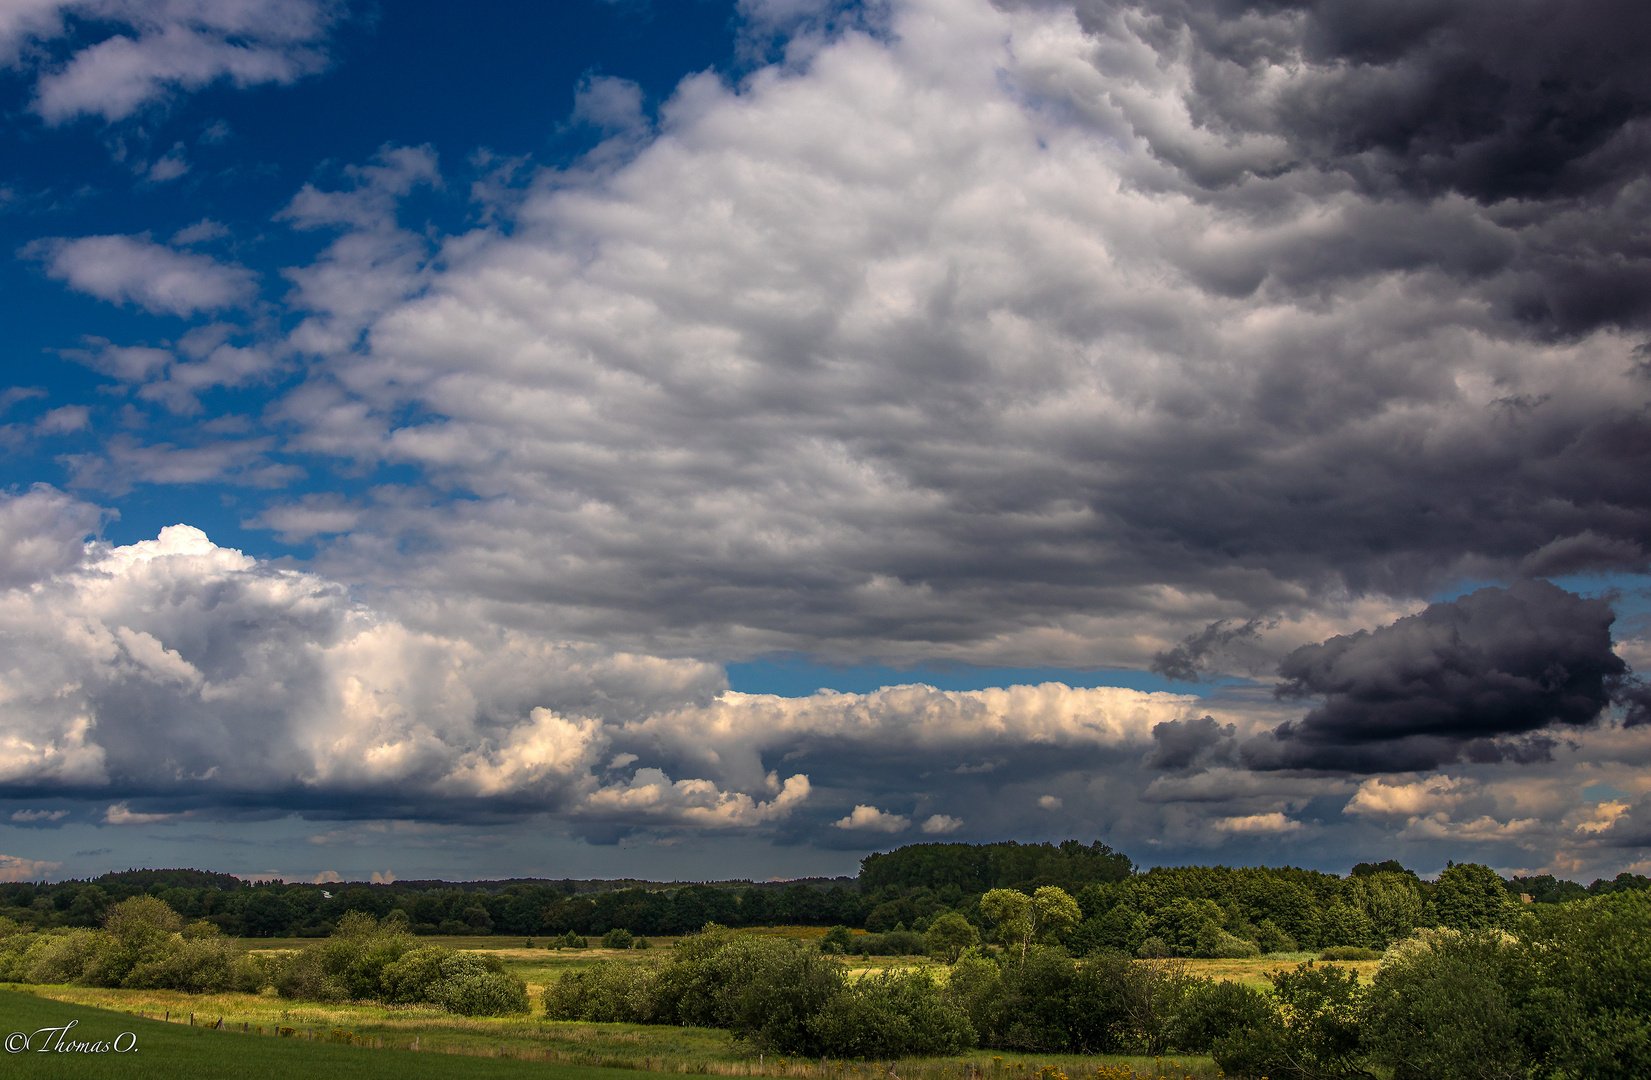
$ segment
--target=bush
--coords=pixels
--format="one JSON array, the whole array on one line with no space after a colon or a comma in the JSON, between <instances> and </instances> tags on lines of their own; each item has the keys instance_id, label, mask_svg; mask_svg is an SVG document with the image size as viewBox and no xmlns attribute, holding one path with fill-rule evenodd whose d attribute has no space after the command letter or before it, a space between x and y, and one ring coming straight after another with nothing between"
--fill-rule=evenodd
<instances>
[{"instance_id":1,"label":"bush","mask_svg":"<svg viewBox=\"0 0 1651 1080\"><path fill-rule=\"evenodd\" d=\"M60 933L28 935L19 942L28 948L14 964L14 971L22 982L45 984L78 982L92 962L95 953L106 940L105 935L89 930L74 930Z\"/></svg>"},{"instance_id":2,"label":"bush","mask_svg":"<svg viewBox=\"0 0 1651 1080\"><path fill-rule=\"evenodd\" d=\"M905 930L894 930L884 933L871 933L853 936L852 951L869 956L926 956L928 947L924 935Z\"/></svg>"},{"instance_id":3,"label":"bush","mask_svg":"<svg viewBox=\"0 0 1651 1080\"><path fill-rule=\"evenodd\" d=\"M614 961L602 961L585 970L569 974L547 986L543 994L546 1018L592 1022L665 1023L674 1022L663 1008L656 985L658 972L654 966Z\"/></svg>"},{"instance_id":4,"label":"bush","mask_svg":"<svg viewBox=\"0 0 1651 1080\"><path fill-rule=\"evenodd\" d=\"M928 972L891 972L861 978L825 1002L821 1009L806 1024L821 1053L842 1057L871 1058L947 1054L975 1043L975 1032L963 1010L945 1001Z\"/></svg>"},{"instance_id":5,"label":"bush","mask_svg":"<svg viewBox=\"0 0 1651 1080\"><path fill-rule=\"evenodd\" d=\"M1203 958L1228 959L1244 959L1259 956L1261 951L1256 943L1239 937L1224 930L1218 930L1209 940L1200 940L1199 946L1194 955Z\"/></svg>"},{"instance_id":6,"label":"bush","mask_svg":"<svg viewBox=\"0 0 1651 1080\"><path fill-rule=\"evenodd\" d=\"M571 930L561 938L556 939L555 945L560 948L583 949L589 949L589 940Z\"/></svg>"},{"instance_id":7,"label":"bush","mask_svg":"<svg viewBox=\"0 0 1651 1080\"><path fill-rule=\"evenodd\" d=\"M627 950L632 948L633 936L629 930L621 928L610 929L601 939L601 947L605 949L614 949Z\"/></svg>"},{"instance_id":8,"label":"bush","mask_svg":"<svg viewBox=\"0 0 1651 1080\"><path fill-rule=\"evenodd\" d=\"M1168 1048L1193 1053L1208 1053L1217 1039L1244 1028L1266 1025L1271 1016L1271 1007L1265 995L1250 987L1224 980L1218 983L1206 983L1192 987L1168 1022L1165 1038Z\"/></svg>"},{"instance_id":9,"label":"bush","mask_svg":"<svg viewBox=\"0 0 1651 1080\"><path fill-rule=\"evenodd\" d=\"M1460 1077L1464 1080L1501 1080L1525 1075L1517 1011L1504 987L1519 980L1509 969L1518 964L1514 941L1492 934L1467 935L1451 933L1432 935L1425 946L1396 951L1376 976L1370 994L1364 1039L1375 1061L1391 1070L1394 1080L1428 1080L1440 1076Z\"/></svg>"},{"instance_id":10,"label":"bush","mask_svg":"<svg viewBox=\"0 0 1651 1080\"><path fill-rule=\"evenodd\" d=\"M410 950L384 969L381 976L381 999L392 1004L430 1003L461 1015L512 1015L527 1012L529 1007L524 983L505 972L503 962L496 956L456 951L443 946L428 946Z\"/></svg>"},{"instance_id":11,"label":"bush","mask_svg":"<svg viewBox=\"0 0 1651 1080\"><path fill-rule=\"evenodd\" d=\"M1256 925L1255 942L1262 953L1293 952L1298 948L1298 943L1292 936L1283 930L1272 919L1264 919Z\"/></svg>"},{"instance_id":12,"label":"bush","mask_svg":"<svg viewBox=\"0 0 1651 1080\"><path fill-rule=\"evenodd\" d=\"M1318 959L1322 961L1359 961L1380 960L1383 955L1382 951L1354 946L1337 946L1325 949L1320 954Z\"/></svg>"},{"instance_id":13,"label":"bush","mask_svg":"<svg viewBox=\"0 0 1651 1080\"><path fill-rule=\"evenodd\" d=\"M401 929L405 924L396 922L383 929L371 915L348 911L340 921L331 937L306 947L285 960L275 971L273 982L280 997L334 1003L350 1000L384 999L386 993L383 973L416 948L416 939Z\"/></svg>"},{"instance_id":14,"label":"bush","mask_svg":"<svg viewBox=\"0 0 1651 1080\"><path fill-rule=\"evenodd\" d=\"M647 938L638 936L633 942L632 948L640 950L653 948L651 944Z\"/></svg>"},{"instance_id":15,"label":"bush","mask_svg":"<svg viewBox=\"0 0 1651 1080\"><path fill-rule=\"evenodd\" d=\"M1218 1066L1228 1075L1276 1080L1319 1080L1359 1073L1360 1017L1365 999L1356 972L1332 966L1316 967L1310 960L1291 971L1278 971L1268 975L1275 991L1263 1018L1217 1038L1210 1049Z\"/></svg>"},{"instance_id":16,"label":"bush","mask_svg":"<svg viewBox=\"0 0 1651 1080\"><path fill-rule=\"evenodd\" d=\"M841 955L847 953L853 944L853 933L847 926L838 925L830 928L823 937L820 948L822 952L833 955Z\"/></svg>"},{"instance_id":17,"label":"bush","mask_svg":"<svg viewBox=\"0 0 1651 1080\"><path fill-rule=\"evenodd\" d=\"M1518 951L1523 963L1508 991L1519 1001L1531 1044L1531 1056L1552 1074L1591 1080L1629 1076L1651 1076L1651 893L1619 890L1598 898L1548 909L1521 928L1525 938Z\"/></svg>"}]
</instances>

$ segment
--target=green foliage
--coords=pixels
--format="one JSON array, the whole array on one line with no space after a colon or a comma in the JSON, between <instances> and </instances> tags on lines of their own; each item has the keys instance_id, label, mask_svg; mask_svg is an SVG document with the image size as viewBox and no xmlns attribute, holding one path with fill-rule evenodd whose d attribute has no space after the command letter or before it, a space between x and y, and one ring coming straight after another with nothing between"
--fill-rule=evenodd
<instances>
[{"instance_id":1,"label":"green foliage","mask_svg":"<svg viewBox=\"0 0 1651 1080\"><path fill-rule=\"evenodd\" d=\"M1081 911L1076 901L1063 889L1053 886L1043 886L1030 895L1010 889L994 889L981 897L980 908L983 915L995 923L997 940L1006 947L1016 946L1023 961L1032 945L1052 940L1062 931L1076 925L1081 917Z\"/></svg>"},{"instance_id":2,"label":"green foliage","mask_svg":"<svg viewBox=\"0 0 1651 1080\"><path fill-rule=\"evenodd\" d=\"M1530 1032L1530 1054L1553 1075L1586 1080L1651 1075L1651 892L1625 889L1581 903L1545 908L1543 917L1521 925L1524 968L1517 984L1507 989L1523 1006L1524 1025Z\"/></svg>"},{"instance_id":3,"label":"green foliage","mask_svg":"<svg viewBox=\"0 0 1651 1080\"><path fill-rule=\"evenodd\" d=\"M607 949L631 949L634 939L630 931L622 928L614 928L605 933L601 940L601 947Z\"/></svg>"},{"instance_id":4,"label":"green foliage","mask_svg":"<svg viewBox=\"0 0 1651 1080\"><path fill-rule=\"evenodd\" d=\"M379 924L372 916L353 912L344 917L331 938L308 946L284 961L274 973L273 982L280 997L331 1003L355 1000L380 1000L391 1003L429 1003L461 1015L511 1015L529 1011L525 983L506 972L497 956L452 950L441 946L420 947L398 919Z\"/></svg>"},{"instance_id":5,"label":"green foliage","mask_svg":"<svg viewBox=\"0 0 1651 1080\"><path fill-rule=\"evenodd\" d=\"M930 926L924 938L926 949L929 955L937 957L949 964L954 963L964 951L979 943L979 932L960 914L953 912L940 916Z\"/></svg>"},{"instance_id":6,"label":"green foliage","mask_svg":"<svg viewBox=\"0 0 1651 1080\"><path fill-rule=\"evenodd\" d=\"M1453 864L1441 873L1433 891L1433 902L1441 925L1461 931L1486 931L1508 928L1519 913L1520 903L1508 894L1500 877L1488 867L1477 864Z\"/></svg>"},{"instance_id":7,"label":"green foliage","mask_svg":"<svg viewBox=\"0 0 1651 1080\"><path fill-rule=\"evenodd\" d=\"M1071 839L1059 845L1008 842L992 844L936 843L909 845L892 852L872 854L862 861L859 880L862 890L876 890L888 887L941 889L951 885L967 895L977 895L999 888L1036 887L1049 884L1075 890L1090 882L1119 882L1129 877L1134 866L1128 858L1098 841L1086 845Z\"/></svg>"},{"instance_id":8,"label":"green foliage","mask_svg":"<svg viewBox=\"0 0 1651 1080\"><path fill-rule=\"evenodd\" d=\"M1335 946L1321 951L1318 958L1322 961L1361 961L1380 960L1383 955L1380 951L1356 946Z\"/></svg>"},{"instance_id":9,"label":"green foliage","mask_svg":"<svg viewBox=\"0 0 1651 1080\"><path fill-rule=\"evenodd\" d=\"M1360 1021L1365 997L1356 972L1332 966L1316 967L1311 960L1291 970L1271 973L1274 994L1264 1019L1221 1036L1212 1043L1212 1055L1225 1073L1239 1077L1269 1077L1273 1080L1317 1080L1361 1074Z\"/></svg>"},{"instance_id":10,"label":"green foliage","mask_svg":"<svg viewBox=\"0 0 1651 1080\"><path fill-rule=\"evenodd\" d=\"M871 933L852 936L851 952L868 956L918 956L927 954L928 947L925 935L903 929L880 933Z\"/></svg>"},{"instance_id":11,"label":"green foliage","mask_svg":"<svg viewBox=\"0 0 1651 1080\"><path fill-rule=\"evenodd\" d=\"M821 1050L836 1056L864 1058L946 1054L975 1043L975 1032L964 1010L946 1000L927 971L885 973L863 977L830 998L806 1024Z\"/></svg>"},{"instance_id":12,"label":"green foliage","mask_svg":"<svg viewBox=\"0 0 1651 1080\"><path fill-rule=\"evenodd\" d=\"M849 927L839 925L830 928L824 936L821 943L821 951L832 955L842 955L848 952L853 942L853 936Z\"/></svg>"},{"instance_id":13,"label":"green foliage","mask_svg":"<svg viewBox=\"0 0 1651 1080\"><path fill-rule=\"evenodd\" d=\"M1394 1080L1431 1080L1442 1075L1467 1080L1508 1080L1525 1075L1527 1056L1521 1043L1518 1010L1507 989L1521 980L1523 966L1516 943L1495 933L1468 934L1446 931L1427 936L1408 948L1396 948L1376 976L1370 994L1364 1039L1373 1059L1391 1071Z\"/></svg>"},{"instance_id":14,"label":"green foliage","mask_svg":"<svg viewBox=\"0 0 1651 1080\"><path fill-rule=\"evenodd\" d=\"M1179 1050L1207 1054L1216 1040L1230 1033L1246 1028L1266 1025L1271 1020L1272 1008L1265 995L1256 989L1223 979L1220 983L1208 982L1192 986L1170 1019L1165 1034L1165 1043Z\"/></svg>"}]
</instances>

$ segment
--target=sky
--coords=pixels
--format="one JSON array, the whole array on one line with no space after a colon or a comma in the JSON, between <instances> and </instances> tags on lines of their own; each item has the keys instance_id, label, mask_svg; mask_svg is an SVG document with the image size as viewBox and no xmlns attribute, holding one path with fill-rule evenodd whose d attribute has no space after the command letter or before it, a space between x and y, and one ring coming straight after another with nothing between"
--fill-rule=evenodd
<instances>
[{"instance_id":1,"label":"sky","mask_svg":"<svg viewBox=\"0 0 1651 1080\"><path fill-rule=\"evenodd\" d=\"M865 853L923 841L1102 839L1142 864L1289 864L1333 871L1392 857L1428 875L1453 860L1589 880L1651 865L1651 525L1651 10L1636 0L876 0L496 0L485 8L435 0L4 0L0 29L0 879L53 880L150 865L302 879L566 877L717 879L853 874Z\"/></svg>"}]
</instances>

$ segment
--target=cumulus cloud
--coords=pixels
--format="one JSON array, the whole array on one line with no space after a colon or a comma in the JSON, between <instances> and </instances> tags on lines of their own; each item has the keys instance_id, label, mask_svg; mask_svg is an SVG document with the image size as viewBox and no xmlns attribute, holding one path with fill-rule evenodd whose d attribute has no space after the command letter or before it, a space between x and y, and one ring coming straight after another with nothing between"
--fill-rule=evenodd
<instances>
[{"instance_id":1,"label":"cumulus cloud","mask_svg":"<svg viewBox=\"0 0 1651 1080\"><path fill-rule=\"evenodd\" d=\"M1608 602L1580 597L1545 581L1522 581L1507 588L1487 587L1371 632L1362 631L1296 650L1281 663L1279 695L1290 699L1323 698L1302 720L1283 723L1269 735L1243 746L1245 763L1262 768L1325 768L1375 772L1426 769L1467 757L1477 760L1528 759L1547 756L1553 740L1534 734L1544 728L1588 725L1600 717L1628 668L1613 650L1610 629L1615 616Z\"/></svg>"},{"instance_id":2,"label":"cumulus cloud","mask_svg":"<svg viewBox=\"0 0 1651 1080\"><path fill-rule=\"evenodd\" d=\"M962 819L946 815L936 814L924 820L921 826L922 833L933 835L944 835L954 832L963 827L965 823Z\"/></svg>"},{"instance_id":3,"label":"cumulus cloud","mask_svg":"<svg viewBox=\"0 0 1651 1080\"><path fill-rule=\"evenodd\" d=\"M0 855L0 882L16 882L46 880L62 867L62 861L35 860L9 855Z\"/></svg>"},{"instance_id":4,"label":"cumulus cloud","mask_svg":"<svg viewBox=\"0 0 1651 1080\"><path fill-rule=\"evenodd\" d=\"M898 833L907 830L911 823L908 817L880 810L873 806L861 804L854 807L850 814L833 823L835 827L841 829L888 833Z\"/></svg>"},{"instance_id":5,"label":"cumulus cloud","mask_svg":"<svg viewBox=\"0 0 1651 1080\"><path fill-rule=\"evenodd\" d=\"M49 277L67 282L72 289L115 303L132 303L153 313L185 316L240 307L256 294L256 276L246 268L220 262L200 253L178 251L152 241L148 236L105 235L73 239L56 238L32 242L21 253L44 264Z\"/></svg>"},{"instance_id":6,"label":"cumulus cloud","mask_svg":"<svg viewBox=\"0 0 1651 1080\"><path fill-rule=\"evenodd\" d=\"M265 83L288 84L327 66L326 38L342 14L342 5L331 0L160 0L17 0L0 12L0 64L25 68L35 76L34 110L53 125L90 114L113 122L180 93L198 90L224 79L241 88Z\"/></svg>"},{"instance_id":7,"label":"cumulus cloud","mask_svg":"<svg viewBox=\"0 0 1651 1080\"><path fill-rule=\"evenodd\" d=\"M1270 835L1289 833L1303 828L1301 822L1287 818L1281 811L1272 813L1227 817L1216 820L1213 826L1219 832Z\"/></svg>"},{"instance_id":8,"label":"cumulus cloud","mask_svg":"<svg viewBox=\"0 0 1651 1080\"><path fill-rule=\"evenodd\" d=\"M1643 406L1651 383L1631 373L1638 313L1557 316L1568 265L1634 228L1638 174L1613 167L1574 191L1558 166L1518 197L1540 210L1520 215L1468 171L1431 173L1429 142L1327 139L1338 123L1314 103L1375 101L1360 77L1391 87L1443 77L1442 39L1468 67L1500 64L1453 15L1443 37L1410 34L1389 15L1370 16L1391 47L1365 56L1326 6L1216 21L1212 8L1176 4L990 5L981 0L901 0L873 32L849 22L733 86L695 75L662 104L651 137L620 163L544 172L484 227L439 243L394 223L398 194L440 179L428 150L389 148L338 187L308 186L286 212L292 224L343 230L328 256L289 273L306 320L291 342L326 359L275 411L300 451L415 468L425 483L466 496L366 507L349 538L329 547L329 571L353 581L415 576L430 588L487 599L565 635L731 657L780 648L845 659L1158 667L1181 677L1269 667L1293 647L1406 613L1418 597L1461 575L1624 567L1645 534ZM581 117L628 116L629 88L591 81ZM1637 154L1633 110L1596 131L1599 152ZM1632 100L1640 77L1620 64L1599 68ZM1515 74L1529 88L1545 79L1533 45ZM1497 31L1541 41L1540 19Z\"/></svg>"}]
</instances>

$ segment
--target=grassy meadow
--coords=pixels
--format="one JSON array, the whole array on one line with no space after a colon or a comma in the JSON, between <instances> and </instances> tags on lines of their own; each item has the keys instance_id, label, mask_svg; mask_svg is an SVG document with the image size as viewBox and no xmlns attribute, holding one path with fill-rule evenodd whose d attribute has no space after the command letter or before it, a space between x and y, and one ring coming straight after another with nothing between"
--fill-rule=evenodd
<instances>
[{"instance_id":1,"label":"grassy meadow","mask_svg":"<svg viewBox=\"0 0 1651 1080\"><path fill-rule=\"evenodd\" d=\"M584 1070L565 1079L578 1080L597 1068L747 1077L844 1080L1028 1080L1216 1077L1217 1069L1208 1057L1182 1056L1173 1060L1142 1057L1006 1054L975 1050L955 1057L863 1062L761 1056L720 1029L632 1024L552 1021L542 1018L543 988L566 975L602 961L645 962L675 940L656 938L652 950L548 949L497 936L425 939L455 948L492 953L528 985L533 1012L525 1017L460 1017L433 1007L354 1003L331 1005L285 1000L272 994L190 994L174 991L108 989L82 986L0 984L10 1030L22 1025L10 1017L13 1002L29 1002L30 1015L57 1016L51 1009L77 1007L104 1011L88 1015L157 1024L169 1053L200 1055L202 1061L218 1061L222 1045L237 1059L247 1047L273 1047L271 1063L313 1051L324 1056L305 1060L305 1068L331 1063L331 1055L355 1053L362 1059L407 1061L475 1059L479 1068L512 1062L545 1065ZM1264 961L1190 961L1203 974L1264 984L1264 972L1289 961L1277 956ZM944 979L946 966L924 957L872 957L865 960L847 957L854 974L922 966ZM107 1063L71 1067L92 1071L42 1072L42 1076L123 1076L126 1065ZM748 931L766 936L819 937L820 928L774 927ZM257 951L275 953L301 948L308 939L256 941ZM239 1073L208 1070L200 1075L265 1075L261 1048ZM398 1077L423 1076L400 1069Z\"/></svg>"}]
</instances>

